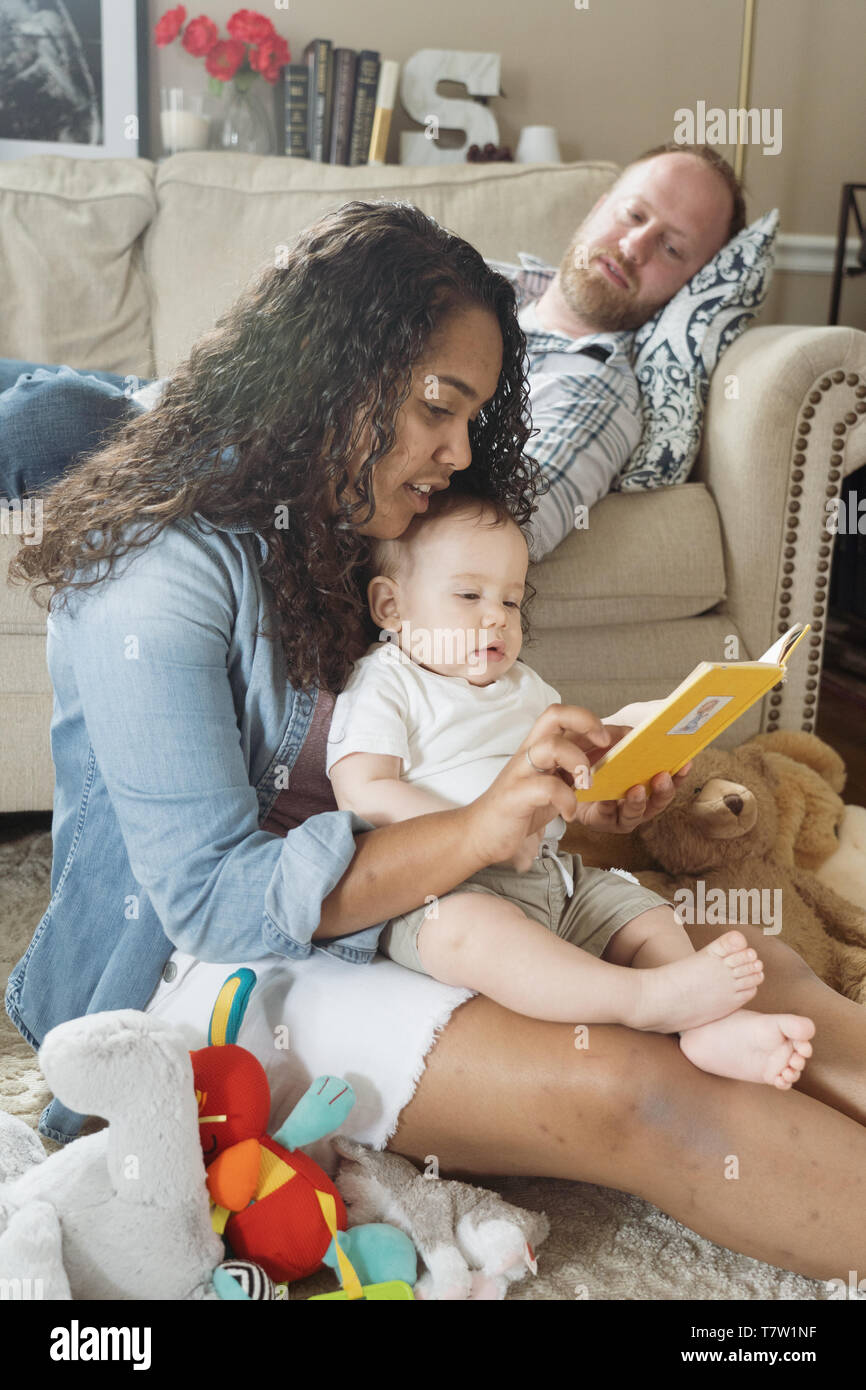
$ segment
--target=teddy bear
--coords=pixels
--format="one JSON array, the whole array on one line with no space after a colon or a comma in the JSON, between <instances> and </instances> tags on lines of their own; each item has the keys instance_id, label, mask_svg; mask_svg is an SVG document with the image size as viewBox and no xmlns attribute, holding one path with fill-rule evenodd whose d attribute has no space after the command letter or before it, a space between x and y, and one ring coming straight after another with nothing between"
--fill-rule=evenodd
<instances>
[{"instance_id":1,"label":"teddy bear","mask_svg":"<svg viewBox=\"0 0 866 1390\"><path fill-rule=\"evenodd\" d=\"M570 834L566 847L581 854L586 862L607 867L617 864L636 875L640 883L673 901L685 926L699 920L717 926L758 925L793 948L825 983L858 1003L866 1003L866 904L849 901L814 872L834 856L846 810L840 796L845 780L844 764L838 754L817 737L794 730L756 736L733 751L710 746L698 755L667 809L625 837L585 831Z\"/></svg>"}]
</instances>

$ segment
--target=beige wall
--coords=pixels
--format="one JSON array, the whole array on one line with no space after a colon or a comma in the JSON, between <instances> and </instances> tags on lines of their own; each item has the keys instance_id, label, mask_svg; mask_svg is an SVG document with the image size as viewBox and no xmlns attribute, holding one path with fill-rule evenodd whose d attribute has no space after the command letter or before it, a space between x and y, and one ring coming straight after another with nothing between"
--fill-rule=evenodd
<instances>
[{"instance_id":1,"label":"beige wall","mask_svg":"<svg viewBox=\"0 0 866 1390\"><path fill-rule=\"evenodd\" d=\"M674 137L674 111L704 103L726 109L735 105L744 0L588 0L588 9L576 9L574 0L369 0L289 0L288 9L277 9L271 0L261 0L256 8L271 15L298 62L309 39L326 36L340 46L373 48L402 62L423 46L499 52L502 56L502 96L489 102L499 124L500 142L514 148L523 124L551 124L558 129L562 159L604 158L622 164L642 149ZM775 157L750 149L745 178L749 217L777 205L783 233L835 235L841 183L866 180L866 0L759 0L750 106L782 108L783 149ZM762 321L826 323L830 292L829 274L778 273ZM186 54L177 42L168 49L151 48L151 86L156 142L159 83L205 85L204 64ZM866 330L866 277L846 285L841 320ZM394 116L388 159L397 163L400 130L419 129L400 109ZM222 27L238 6L231 0L209 0L203 10ZM149 0L152 24L172 4ZM462 87L443 83L443 95L466 95ZM278 115L279 85L273 96ZM187 4L189 16L202 11Z\"/></svg>"}]
</instances>

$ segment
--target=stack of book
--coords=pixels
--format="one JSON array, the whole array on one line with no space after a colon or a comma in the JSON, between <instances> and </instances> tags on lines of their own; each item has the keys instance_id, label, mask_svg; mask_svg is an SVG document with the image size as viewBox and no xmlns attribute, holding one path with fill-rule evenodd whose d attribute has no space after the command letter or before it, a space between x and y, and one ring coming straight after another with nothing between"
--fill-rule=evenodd
<instances>
[{"instance_id":1,"label":"stack of book","mask_svg":"<svg viewBox=\"0 0 866 1390\"><path fill-rule=\"evenodd\" d=\"M351 166L366 164L377 157L376 150L371 154L371 140L376 146L379 162L383 162L381 119L377 124L378 135L374 136L374 120L383 68L388 69L389 89L394 91L397 65L391 62L382 64L377 51L334 47L330 39L315 39L305 47L302 63L289 65L285 70L285 154L319 162Z\"/></svg>"}]
</instances>

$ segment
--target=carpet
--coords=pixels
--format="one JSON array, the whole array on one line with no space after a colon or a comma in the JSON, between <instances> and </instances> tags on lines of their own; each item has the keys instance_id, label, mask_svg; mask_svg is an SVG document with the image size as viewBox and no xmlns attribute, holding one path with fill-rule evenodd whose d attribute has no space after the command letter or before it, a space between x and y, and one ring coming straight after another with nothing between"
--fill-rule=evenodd
<instances>
[{"instance_id":1,"label":"carpet","mask_svg":"<svg viewBox=\"0 0 866 1390\"><path fill-rule=\"evenodd\" d=\"M538 1274L509 1289L508 1298L520 1300L823 1300L829 1295L826 1285L715 1246L642 1199L595 1185L560 1180L507 1177L475 1180L515 1204L548 1213L552 1233L538 1252ZM50 898L51 833L42 831L0 842L0 975L3 985L28 944ZM40 1113L51 1097L32 1051L2 1011L0 1015L0 1107L36 1127ZM293 1298L333 1289L333 1276L325 1271L292 1287ZM43 1139L46 1150L53 1153L59 1146Z\"/></svg>"}]
</instances>

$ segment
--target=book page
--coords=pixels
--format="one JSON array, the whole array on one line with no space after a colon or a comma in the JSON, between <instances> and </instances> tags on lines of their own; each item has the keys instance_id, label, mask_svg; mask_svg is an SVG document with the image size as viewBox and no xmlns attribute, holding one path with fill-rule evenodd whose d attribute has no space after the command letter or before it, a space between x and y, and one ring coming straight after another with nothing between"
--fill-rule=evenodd
<instances>
[{"instance_id":1,"label":"book page","mask_svg":"<svg viewBox=\"0 0 866 1390\"><path fill-rule=\"evenodd\" d=\"M798 637L807 630L808 625L797 624L784 634L758 659L761 664L782 665Z\"/></svg>"}]
</instances>

